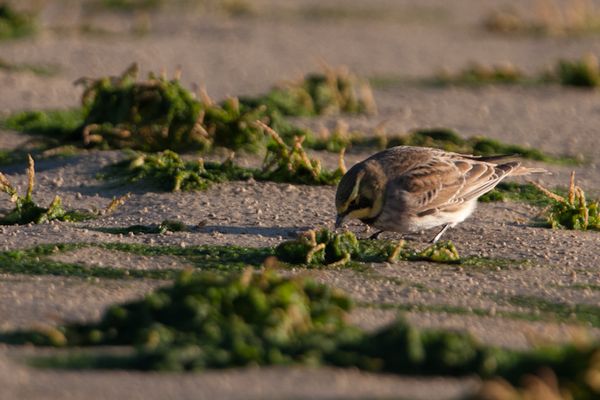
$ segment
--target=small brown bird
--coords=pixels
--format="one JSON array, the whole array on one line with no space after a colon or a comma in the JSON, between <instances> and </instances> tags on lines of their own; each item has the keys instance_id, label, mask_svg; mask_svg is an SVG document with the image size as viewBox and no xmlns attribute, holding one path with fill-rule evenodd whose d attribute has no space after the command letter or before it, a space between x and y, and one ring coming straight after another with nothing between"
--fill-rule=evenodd
<instances>
[{"instance_id":1,"label":"small brown bird","mask_svg":"<svg viewBox=\"0 0 600 400\"><path fill-rule=\"evenodd\" d=\"M446 230L465 220L475 210L478 197L490 191L505 177L547 172L543 169L523 167L519 161L500 163L494 162L508 156L483 157L453 153L431 148L406 146L398 146L379 152L353 166L342 178L337 188L336 199L337 218L336 228L340 226L346 218L353 218L380 230L371 237L376 238L382 231L392 231L404 233L415 232L441 226L441 231L432 239L433 243L437 242Z\"/></svg>"}]
</instances>

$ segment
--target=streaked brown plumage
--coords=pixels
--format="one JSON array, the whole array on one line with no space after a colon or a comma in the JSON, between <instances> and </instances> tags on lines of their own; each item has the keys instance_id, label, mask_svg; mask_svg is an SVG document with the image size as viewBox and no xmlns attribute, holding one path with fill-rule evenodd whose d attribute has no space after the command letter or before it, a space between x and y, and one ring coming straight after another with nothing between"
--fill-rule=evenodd
<instances>
[{"instance_id":1,"label":"streaked brown plumage","mask_svg":"<svg viewBox=\"0 0 600 400\"><path fill-rule=\"evenodd\" d=\"M377 153L352 167L341 180L338 186L336 196L336 207L338 214L336 226L340 226L345 218L355 218L382 231L413 232L444 225L442 231L432 240L436 242L448 227L453 227L464 220L474 211L478 197L490 191L502 180L508 176L524 175L545 172L543 169L522 167L519 161L500 163L495 162L507 156L483 157L453 153L431 148L406 146L397 146Z\"/></svg>"}]
</instances>

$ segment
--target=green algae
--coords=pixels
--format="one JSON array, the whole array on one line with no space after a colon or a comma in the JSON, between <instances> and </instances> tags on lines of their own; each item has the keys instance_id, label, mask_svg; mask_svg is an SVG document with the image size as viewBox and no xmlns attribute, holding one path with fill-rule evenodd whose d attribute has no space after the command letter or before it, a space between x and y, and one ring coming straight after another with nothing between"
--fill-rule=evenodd
<instances>
[{"instance_id":1,"label":"green algae","mask_svg":"<svg viewBox=\"0 0 600 400\"><path fill-rule=\"evenodd\" d=\"M537 313L545 315L548 319L563 322L578 322L582 324L594 327L600 327L600 307L589 304L569 304L561 302L556 302L533 296L520 295L504 299L513 305L533 310Z\"/></svg>"},{"instance_id":2,"label":"green algae","mask_svg":"<svg viewBox=\"0 0 600 400\"><path fill-rule=\"evenodd\" d=\"M598 394L598 388L587 377L600 372L596 361L600 351L597 343L559 345L524 351L507 350L482 345L467 333L430 329L417 329L401 318L373 332L368 332L346 323L347 313L352 310L352 302L343 292L303 277L282 277L270 269L256 274L251 269L239 274L226 275L182 273L172 285L155 290L141 299L111 306L97 323L72 324L29 331L4 332L0 337L4 343L41 345L60 347L110 345L132 345L135 352L112 357L104 352L94 359L94 353L78 354L57 358L37 358L33 363L47 367L126 368L166 371L191 371L249 365L327 365L358 368L366 371L429 376L462 376L475 374L484 379L500 377L516 385L524 375L538 371L543 367L553 371L561 388L576 392L580 399L587 400Z\"/></svg>"},{"instance_id":3,"label":"green algae","mask_svg":"<svg viewBox=\"0 0 600 400\"><path fill-rule=\"evenodd\" d=\"M241 167L235 164L232 156L222 162L208 162L200 158L194 161L184 161L178 154L168 150L154 154L137 153L128 159L108 167L102 176L106 178L115 178L127 182L143 182L167 191L180 191L207 190L212 184L230 181L256 179L254 180L305 184L312 185L335 185L341 178L345 172L345 167L343 163L343 154L340 155L340 166L335 170L331 171L321 167L320 161L309 157L302 146L302 139L298 138L294 146L288 146L275 131L265 125L261 125L270 133L273 140L269 143L261 169Z\"/></svg>"},{"instance_id":4,"label":"green algae","mask_svg":"<svg viewBox=\"0 0 600 400\"><path fill-rule=\"evenodd\" d=\"M446 151L483 156L512 155L527 159L549 163L565 164L570 165L582 163L574 157L549 155L537 149L516 145L504 143L500 141L480 136L475 136L468 138L464 138L456 131L446 128L432 128L428 129L418 129L405 134L394 134L390 135L379 133L374 136L368 136L357 133L352 133L336 130L330 135L317 139L311 146L318 149L359 148L377 148L381 149L396 146L421 146L441 149Z\"/></svg>"},{"instance_id":5,"label":"green algae","mask_svg":"<svg viewBox=\"0 0 600 400\"><path fill-rule=\"evenodd\" d=\"M127 12L143 10L154 10L158 9L165 3L164 0L98 0L98 5L106 9L116 11L127 11Z\"/></svg>"},{"instance_id":6,"label":"green algae","mask_svg":"<svg viewBox=\"0 0 600 400\"><path fill-rule=\"evenodd\" d=\"M195 148L203 148L207 146L207 139L205 133L197 123L201 113L201 107L190 92L181 86L177 79L170 80L164 77L158 77L150 74L147 80L138 81L137 73L138 65L134 64L119 77L106 77L95 80L80 80L85 88L82 98L85 117L82 132L84 145L111 148L133 148L148 151L154 151L166 149L179 150L187 150Z\"/></svg>"},{"instance_id":7,"label":"green algae","mask_svg":"<svg viewBox=\"0 0 600 400\"><path fill-rule=\"evenodd\" d=\"M145 80L138 80L138 67L134 63L122 75L97 79L82 78L78 82L84 85L85 89L82 99L83 108L71 111L34 111L14 114L4 121L5 126L21 131L44 134L66 141L82 141L85 146L105 148L130 148L145 151L159 151L167 149L176 151L207 150L218 147L255 152L265 148L268 141L262 130L255 122L262 121L279 132L288 144L293 143L295 135L310 138L310 132L295 126L286 120L290 116L312 116L339 113L362 113L375 111L375 106L368 85L345 70L326 69L323 74L309 74L302 80L281 85L262 95L254 97L232 98L216 103L202 91L200 101L179 83L178 78L170 79L152 74Z\"/></svg>"},{"instance_id":8,"label":"green algae","mask_svg":"<svg viewBox=\"0 0 600 400\"><path fill-rule=\"evenodd\" d=\"M106 175L119 178L127 182L136 182L141 181L147 184L149 183L165 191L180 191L205 190L215 183L233 180L246 180L253 177L253 171L242 167L236 166L231 159L221 162L206 162L201 159L185 162L177 153L168 150L154 154L137 153L128 159L110 166Z\"/></svg>"},{"instance_id":9,"label":"green algae","mask_svg":"<svg viewBox=\"0 0 600 400\"><path fill-rule=\"evenodd\" d=\"M115 268L110 265L99 267L85 265L83 261L79 263L67 263L53 260L51 256L84 248L92 247L129 253L148 257L167 256L179 257L181 262L199 269L228 272L241 270L248 266L261 267L266 259L274 254L274 250L270 248L257 248L234 246L156 246L140 244L118 243L72 243L68 244L52 244L36 246L28 249L0 252L0 271L4 273L12 273L34 275L49 275L108 278L116 279L131 278L172 279L180 273L180 269L164 268L156 270L143 270L131 268ZM177 226L170 226L163 223L163 228L177 229Z\"/></svg>"},{"instance_id":10,"label":"green algae","mask_svg":"<svg viewBox=\"0 0 600 400\"><path fill-rule=\"evenodd\" d=\"M72 109L68 110L29 111L12 114L2 121L2 126L21 132L37 135L41 135L59 142L72 141L77 140L77 130L82 126L84 119L84 112L80 109Z\"/></svg>"},{"instance_id":11,"label":"green algae","mask_svg":"<svg viewBox=\"0 0 600 400\"><path fill-rule=\"evenodd\" d=\"M543 215L541 225L554 229L587 230L600 230L600 203L597 201L590 201L586 200L585 192L580 187L575 185L575 173L572 171L567 197L562 196L549 190L534 182L535 187L550 201L550 206L545 209Z\"/></svg>"},{"instance_id":12,"label":"green algae","mask_svg":"<svg viewBox=\"0 0 600 400\"><path fill-rule=\"evenodd\" d=\"M10 196L10 200L15 204L15 208L0 218L0 225L13 225L17 224L21 225L31 223L38 224L48 222L53 220L73 222L87 220L96 216L89 213L77 211L67 211L62 206L62 199L57 195L48 207L41 207L32 198L35 178L34 161L32 157L28 155L28 187L25 195L19 195L16 189L13 187L4 174L0 173L0 191L4 192Z\"/></svg>"},{"instance_id":13,"label":"green algae","mask_svg":"<svg viewBox=\"0 0 600 400\"><path fill-rule=\"evenodd\" d=\"M540 191L537 187L530 183L524 184L513 182L501 182L492 191L485 194L477 200L483 202L514 201L523 202L538 206L546 206L552 203L550 199Z\"/></svg>"},{"instance_id":14,"label":"green algae","mask_svg":"<svg viewBox=\"0 0 600 400\"><path fill-rule=\"evenodd\" d=\"M0 57L0 70L11 72L29 72L39 76L48 77L57 75L60 70L60 66L53 64L42 64L20 63L16 63L10 62Z\"/></svg>"},{"instance_id":15,"label":"green algae","mask_svg":"<svg viewBox=\"0 0 600 400\"><path fill-rule=\"evenodd\" d=\"M267 146L267 151L260 171L254 176L258 180L265 180L279 182L285 182L316 185L333 185L337 184L346 171L343 158L344 155L343 150L340 154L339 166L336 170L330 171L322 168L320 161L309 157L303 147L303 137L296 137L293 146L287 145L275 130L265 124L258 122L259 126L267 132L270 136L271 140Z\"/></svg>"},{"instance_id":16,"label":"green algae","mask_svg":"<svg viewBox=\"0 0 600 400\"><path fill-rule=\"evenodd\" d=\"M521 84L529 82L529 78L526 77L523 72L511 64L496 65L488 66L476 63L472 64L461 70L455 73L444 71L437 74L430 82L435 85L461 85L474 86L494 84Z\"/></svg>"},{"instance_id":17,"label":"green algae","mask_svg":"<svg viewBox=\"0 0 600 400\"><path fill-rule=\"evenodd\" d=\"M353 261L360 262L391 262L403 260L408 261L426 261L444 263L457 263L461 261L460 257L454 245L450 242L436 243L420 251L407 248L404 241L397 242L378 240L358 240L352 232L335 233L326 229L309 231L300 235L298 239L284 242L275 248L275 253L279 260L292 264L319 265L339 266L349 264Z\"/></svg>"},{"instance_id":18,"label":"green algae","mask_svg":"<svg viewBox=\"0 0 600 400\"><path fill-rule=\"evenodd\" d=\"M560 60L555 68L555 70L549 74L549 79L558 81L560 84L570 86L589 88L594 88L600 86L600 68L597 57L591 54L589 54L577 60Z\"/></svg>"},{"instance_id":19,"label":"green algae","mask_svg":"<svg viewBox=\"0 0 600 400\"><path fill-rule=\"evenodd\" d=\"M240 103L252 108L257 108L263 106L268 110L276 111L285 116L304 117L345 113L355 114L376 112L376 108L369 85L352 74L345 68L334 69L326 67L324 73L312 73L307 75L301 80L285 83L273 88L263 96L255 97L240 97Z\"/></svg>"},{"instance_id":20,"label":"green algae","mask_svg":"<svg viewBox=\"0 0 600 400\"><path fill-rule=\"evenodd\" d=\"M94 230L105 233L116 234L120 235L131 234L137 235L138 234L163 234L167 232L184 232L189 231L189 227L179 220L163 220L160 224L148 225L134 225L126 227L105 227L95 228Z\"/></svg>"},{"instance_id":21,"label":"green algae","mask_svg":"<svg viewBox=\"0 0 600 400\"><path fill-rule=\"evenodd\" d=\"M8 4L0 4L0 39L4 40L7 39L14 39L26 37L33 35L37 30L34 18L31 16L15 10Z\"/></svg>"}]
</instances>

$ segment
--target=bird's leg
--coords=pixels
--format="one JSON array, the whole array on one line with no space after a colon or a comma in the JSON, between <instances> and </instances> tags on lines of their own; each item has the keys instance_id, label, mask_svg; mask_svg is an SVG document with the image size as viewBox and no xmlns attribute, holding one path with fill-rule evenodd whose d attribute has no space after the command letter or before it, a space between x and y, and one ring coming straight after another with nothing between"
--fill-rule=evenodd
<instances>
[{"instance_id":1,"label":"bird's leg","mask_svg":"<svg viewBox=\"0 0 600 400\"><path fill-rule=\"evenodd\" d=\"M369 240L373 240L378 239L379 235L385 231L382 230L380 230L376 232L372 235L368 237Z\"/></svg>"},{"instance_id":2,"label":"bird's leg","mask_svg":"<svg viewBox=\"0 0 600 400\"><path fill-rule=\"evenodd\" d=\"M441 237L446 231L449 227L450 229L450 224L446 224L432 240L430 240L430 243L433 244L437 243Z\"/></svg>"}]
</instances>

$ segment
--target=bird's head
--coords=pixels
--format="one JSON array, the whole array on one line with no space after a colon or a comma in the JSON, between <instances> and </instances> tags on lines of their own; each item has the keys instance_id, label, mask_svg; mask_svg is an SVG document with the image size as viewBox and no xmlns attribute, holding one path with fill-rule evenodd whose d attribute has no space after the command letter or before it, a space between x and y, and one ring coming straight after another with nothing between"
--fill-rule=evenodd
<instances>
[{"instance_id":1,"label":"bird's head","mask_svg":"<svg viewBox=\"0 0 600 400\"><path fill-rule=\"evenodd\" d=\"M371 160L357 164L348 171L342 178L337 188L336 197L336 207L337 211L336 228L341 226L344 220L348 218L358 219L368 224L379 215L382 209L386 178L384 173L380 166L377 162Z\"/></svg>"}]
</instances>

